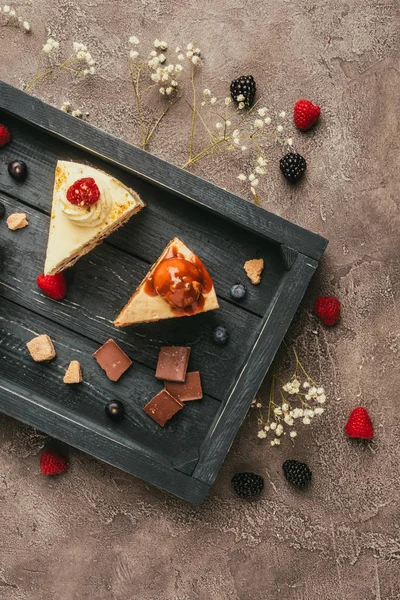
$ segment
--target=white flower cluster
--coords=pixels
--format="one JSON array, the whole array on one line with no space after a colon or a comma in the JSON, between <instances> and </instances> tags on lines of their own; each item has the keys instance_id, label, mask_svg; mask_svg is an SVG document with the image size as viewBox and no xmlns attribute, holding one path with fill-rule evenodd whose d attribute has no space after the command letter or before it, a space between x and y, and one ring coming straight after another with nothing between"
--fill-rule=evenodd
<instances>
[{"instance_id":1,"label":"white flower cluster","mask_svg":"<svg viewBox=\"0 0 400 600\"><path fill-rule=\"evenodd\" d=\"M52 38L49 38L45 44L43 46L42 51L46 54L50 54L53 50L57 50L59 47L60 43Z\"/></svg>"},{"instance_id":2,"label":"white flower cluster","mask_svg":"<svg viewBox=\"0 0 400 600\"><path fill-rule=\"evenodd\" d=\"M285 426L291 427L295 427L295 421L300 419L304 425L309 425L314 417L324 414L324 408L320 406L313 407L308 404L309 401L314 401L318 404L323 404L327 401L324 388L315 386L307 380L302 383L296 378L293 378L282 386L283 391L289 395L288 399L283 401L281 405L273 405L273 421L268 423L259 430L257 434L258 438L265 439L269 430L276 436L271 442L271 446L280 445L280 437L287 434L284 430ZM297 396L301 403L301 407L293 407L291 397ZM292 429L289 433L289 437L293 439L298 436L296 430ZM253 401L252 406L262 407L260 402ZM262 418L258 421L262 424Z\"/></svg>"},{"instance_id":3,"label":"white flower cluster","mask_svg":"<svg viewBox=\"0 0 400 600\"><path fill-rule=\"evenodd\" d=\"M9 25L17 27L20 27L27 33L31 31L31 27L29 22L16 14L16 11L8 5L4 5L3 7L0 7L0 16L2 13L7 20L3 25Z\"/></svg>"},{"instance_id":4,"label":"white flower cluster","mask_svg":"<svg viewBox=\"0 0 400 600\"><path fill-rule=\"evenodd\" d=\"M195 47L193 43L188 43L186 47L186 57L191 61L193 65L200 65L201 61L200 57L201 53L201 52L200 48L196 47ZM183 61L184 57L182 52L180 48L175 49L178 51L179 50L178 56L178 60ZM182 58L183 55L183 59Z\"/></svg>"},{"instance_id":5,"label":"white flower cluster","mask_svg":"<svg viewBox=\"0 0 400 600\"><path fill-rule=\"evenodd\" d=\"M238 175L238 179L243 182L248 181L250 185L252 193L255 194L255 189L259 183L259 179L256 175L264 175L266 172L267 160L262 154L257 157L255 168L253 173L252 171L248 176L242 173ZM243 148L246 149L246 147Z\"/></svg>"},{"instance_id":6,"label":"white flower cluster","mask_svg":"<svg viewBox=\"0 0 400 600\"><path fill-rule=\"evenodd\" d=\"M74 42L73 45L74 52L77 60L87 64L82 70L82 75L93 75L95 72L95 62L87 48L84 44L78 42Z\"/></svg>"},{"instance_id":7,"label":"white flower cluster","mask_svg":"<svg viewBox=\"0 0 400 600\"><path fill-rule=\"evenodd\" d=\"M72 110L72 106L70 102L69 101L65 101L60 107L61 111L66 112L77 118L82 118L83 114L81 110L77 109Z\"/></svg>"},{"instance_id":8,"label":"white flower cluster","mask_svg":"<svg viewBox=\"0 0 400 600\"><path fill-rule=\"evenodd\" d=\"M151 51L146 59L147 65L152 72L150 76L151 80L160 86L159 89L160 94L169 96L176 92L179 86L178 78L183 69L182 64L165 64L167 61L167 56L163 53L168 50L168 46L167 42L156 39L153 44L156 49ZM139 61L140 55L139 50L130 49L130 58L134 61ZM139 39L135 36L131 36L128 41L137 47L140 43Z\"/></svg>"}]
</instances>

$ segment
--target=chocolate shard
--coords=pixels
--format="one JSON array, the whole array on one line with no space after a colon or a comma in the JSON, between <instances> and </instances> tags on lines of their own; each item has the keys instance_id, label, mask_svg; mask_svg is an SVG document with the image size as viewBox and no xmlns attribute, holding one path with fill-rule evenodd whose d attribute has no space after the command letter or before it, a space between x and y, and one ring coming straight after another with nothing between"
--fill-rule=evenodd
<instances>
[{"instance_id":1,"label":"chocolate shard","mask_svg":"<svg viewBox=\"0 0 400 600\"><path fill-rule=\"evenodd\" d=\"M184 382L186 378L186 375L190 352L191 351L190 347L176 347L173 346L169 347L163 347L160 349L157 366L155 377L159 379L176 382Z\"/></svg>"},{"instance_id":2,"label":"chocolate shard","mask_svg":"<svg viewBox=\"0 0 400 600\"><path fill-rule=\"evenodd\" d=\"M148 415L162 427L178 412L183 408L184 404L172 396L164 389L151 399L143 409Z\"/></svg>"},{"instance_id":3,"label":"chocolate shard","mask_svg":"<svg viewBox=\"0 0 400 600\"><path fill-rule=\"evenodd\" d=\"M165 381L165 388L173 397L182 402L197 400L201 399L203 396L200 375L199 371L187 373L185 382L181 383L175 382Z\"/></svg>"},{"instance_id":4,"label":"chocolate shard","mask_svg":"<svg viewBox=\"0 0 400 600\"><path fill-rule=\"evenodd\" d=\"M119 379L132 364L131 360L112 338L110 339L94 353L93 356L104 371L109 379L115 382L119 380Z\"/></svg>"}]
</instances>

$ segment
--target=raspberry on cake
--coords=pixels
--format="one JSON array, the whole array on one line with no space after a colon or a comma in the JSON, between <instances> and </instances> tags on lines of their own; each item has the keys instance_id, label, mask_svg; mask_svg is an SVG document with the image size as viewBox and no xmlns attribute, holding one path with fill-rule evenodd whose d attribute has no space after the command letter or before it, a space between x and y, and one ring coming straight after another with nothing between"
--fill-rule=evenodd
<instances>
[{"instance_id":1,"label":"raspberry on cake","mask_svg":"<svg viewBox=\"0 0 400 600\"><path fill-rule=\"evenodd\" d=\"M172 318L190 316L219 308L218 302L212 279L201 260L179 239L175 238L170 242L116 319L114 323L117 327L121 327L144 322L152 322Z\"/></svg>"},{"instance_id":2,"label":"raspberry on cake","mask_svg":"<svg viewBox=\"0 0 400 600\"><path fill-rule=\"evenodd\" d=\"M145 205L136 192L130 189L114 178L103 172L87 165L65 161L58 161L55 173L55 180L46 259L44 271L44 275L54 275L71 266L82 256L88 253L119 227L128 221L130 217L140 211Z\"/></svg>"},{"instance_id":3,"label":"raspberry on cake","mask_svg":"<svg viewBox=\"0 0 400 600\"><path fill-rule=\"evenodd\" d=\"M50 338L47 334L43 334L36 337L29 341L26 345L30 354L32 358L35 362L40 362L52 360L56 356L56 352L52 342Z\"/></svg>"}]
</instances>

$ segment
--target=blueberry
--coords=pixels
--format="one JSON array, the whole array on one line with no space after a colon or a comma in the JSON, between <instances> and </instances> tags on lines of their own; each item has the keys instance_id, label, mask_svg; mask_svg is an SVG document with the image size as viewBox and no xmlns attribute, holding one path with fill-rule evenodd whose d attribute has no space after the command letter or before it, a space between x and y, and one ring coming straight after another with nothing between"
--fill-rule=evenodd
<instances>
[{"instance_id":1,"label":"blueberry","mask_svg":"<svg viewBox=\"0 0 400 600\"><path fill-rule=\"evenodd\" d=\"M4 217L5 212L5 208L4 204L0 202L0 219Z\"/></svg>"},{"instance_id":2,"label":"blueberry","mask_svg":"<svg viewBox=\"0 0 400 600\"><path fill-rule=\"evenodd\" d=\"M241 300L245 297L246 293L246 289L244 285L240 283L233 285L230 292L233 299L237 300Z\"/></svg>"},{"instance_id":3,"label":"blueberry","mask_svg":"<svg viewBox=\"0 0 400 600\"><path fill-rule=\"evenodd\" d=\"M224 345L228 343L229 339L229 334L226 328L222 326L218 326L214 329L213 334L213 340L216 344L220 345Z\"/></svg>"},{"instance_id":4,"label":"blueberry","mask_svg":"<svg viewBox=\"0 0 400 600\"><path fill-rule=\"evenodd\" d=\"M26 162L16 160L11 162L8 165L8 171L11 177L17 181L21 182L25 180L27 176L27 167L25 163Z\"/></svg>"},{"instance_id":5,"label":"blueberry","mask_svg":"<svg viewBox=\"0 0 400 600\"><path fill-rule=\"evenodd\" d=\"M119 419L123 416L124 412L124 408L123 404L119 401L117 400L113 400L106 404L105 409L105 411L108 417L114 420L118 420Z\"/></svg>"}]
</instances>

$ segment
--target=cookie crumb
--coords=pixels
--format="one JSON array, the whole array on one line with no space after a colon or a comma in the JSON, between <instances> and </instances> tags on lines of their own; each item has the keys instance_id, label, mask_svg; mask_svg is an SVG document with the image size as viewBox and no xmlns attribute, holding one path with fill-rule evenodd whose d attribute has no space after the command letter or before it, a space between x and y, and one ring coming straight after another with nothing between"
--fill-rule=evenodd
<instances>
[{"instance_id":1,"label":"cookie crumb","mask_svg":"<svg viewBox=\"0 0 400 600\"><path fill-rule=\"evenodd\" d=\"M39 362L52 360L56 355L56 351L50 338L47 334L43 334L36 337L31 340L26 344L29 352L32 358L35 362Z\"/></svg>"},{"instance_id":2,"label":"cookie crumb","mask_svg":"<svg viewBox=\"0 0 400 600\"><path fill-rule=\"evenodd\" d=\"M261 274L264 268L264 259L253 259L245 262L244 267L246 273L249 278L254 285L260 284L261 279Z\"/></svg>"},{"instance_id":3,"label":"cookie crumb","mask_svg":"<svg viewBox=\"0 0 400 600\"><path fill-rule=\"evenodd\" d=\"M63 380L64 384L74 384L82 382L82 373L80 363L76 360L70 361L70 363L65 373Z\"/></svg>"},{"instance_id":4,"label":"cookie crumb","mask_svg":"<svg viewBox=\"0 0 400 600\"><path fill-rule=\"evenodd\" d=\"M23 228L27 226L28 224L27 215L24 213L12 213L7 219L7 224L9 229L11 230L15 230Z\"/></svg>"}]
</instances>

